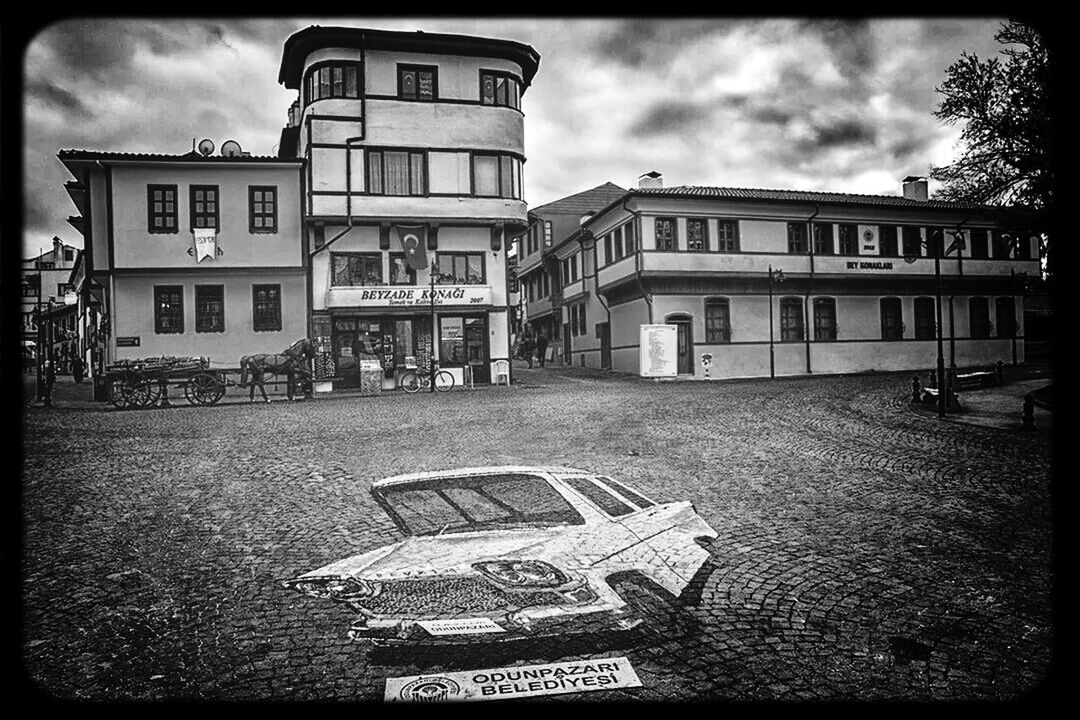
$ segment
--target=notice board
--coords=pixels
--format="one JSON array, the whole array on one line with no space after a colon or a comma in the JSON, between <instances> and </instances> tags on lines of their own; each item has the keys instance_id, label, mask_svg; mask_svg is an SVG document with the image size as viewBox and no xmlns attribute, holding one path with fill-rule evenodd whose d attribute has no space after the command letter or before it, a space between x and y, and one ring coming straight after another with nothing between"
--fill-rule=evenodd
<instances>
[{"instance_id":1,"label":"notice board","mask_svg":"<svg viewBox=\"0 0 1080 720\"><path fill-rule=\"evenodd\" d=\"M676 325L640 325L639 354L639 374L643 377L676 377L678 373L677 332Z\"/></svg>"}]
</instances>

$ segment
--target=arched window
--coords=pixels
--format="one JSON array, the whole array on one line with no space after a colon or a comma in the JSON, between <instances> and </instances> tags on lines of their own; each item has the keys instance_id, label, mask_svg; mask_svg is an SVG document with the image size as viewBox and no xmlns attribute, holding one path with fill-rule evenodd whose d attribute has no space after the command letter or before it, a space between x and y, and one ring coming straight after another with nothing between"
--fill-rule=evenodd
<instances>
[{"instance_id":1,"label":"arched window","mask_svg":"<svg viewBox=\"0 0 1080 720\"><path fill-rule=\"evenodd\" d=\"M935 303L934 298L926 297L917 297L914 301L915 327L915 338L921 340L936 338Z\"/></svg>"},{"instance_id":2,"label":"arched window","mask_svg":"<svg viewBox=\"0 0 1080 720\"><path fill-rule=\"evenodd\" d=\"M804 327L802 298L792 297L785 297L780 300L780 319L781 341L801 341L804 337Z\"/></svg>"},{"instance_id":3,"label":"arched window","mask_svg":"<svg viewBox=\"0 0 1080 720\"><path fill-rule=\"evenodd\" d=\"M710 343L731 343L730 304L728 298L707 298L705 302L705 329L706 333L705 342Z\"/></svg>"},{"instance_id":4,"label":"arched window","mask_svg":"<svg viewBox=\"0 0 1080 720\"><path fill-rule=\"evenodd\" d=\"M882 339L887 340L898 340L903 339L904 329L904 325L902 319L902 307L900 298L896 297L889 297L880 299L880 307Z\"/></svg>"},{"instance_id":5,"label":"arched window","mask_svg":"<svg viewBox=\"0 0 1080 720\"><path fill-rule=\"evenodd\" d=\"M1015 311L1015 300L1011 297L998 297L995 302L996 308L997 330L997 336L1000 338L1012 338L1017 336L1017 325Z\"/></svg>"},{"instance_id":6,"label":"arched window","mask_svg":"<svg viewBox=\"0 0 1080 720\"><path fill-rule=\"evenodd\" d=\"M971 338L989 338L991 331L991 324L990 320L988 299L985 297L971 297L969 300L969 330Z\"/></svg>"},{"instance_id":7,"label":"arched window","mask_svg":"<svg viewBox=\"0 0 1080 720\"><path fill-rule=\"evenodd\" d=\"M831 341L837 339L836 308L835 299L830 297L815 298L813 306L814 314L814 340L819 341Z\"/></svg>"}]
</instances>

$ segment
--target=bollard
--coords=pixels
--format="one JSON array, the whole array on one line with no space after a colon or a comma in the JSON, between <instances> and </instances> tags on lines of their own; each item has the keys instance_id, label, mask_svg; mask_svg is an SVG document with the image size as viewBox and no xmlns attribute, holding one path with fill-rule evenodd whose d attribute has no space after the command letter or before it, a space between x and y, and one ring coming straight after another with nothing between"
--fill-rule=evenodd
<instances>
[{"instance_id":1,"label":"bollard","mask_svg":"<svg viewBox=\"0 0 1080 720\"><path fill-rule=\"evenodd\" d=\"M916 373L912 378L912 403L918 403L921 401L921 390L919 377Z\"/></svg>"},{"instance_id":2,"label":"bollard","mask_svg":"<svg viewBox=\"0 0 1080 720\"><path fill-rule=\"evenodd\" d=\"M996 362L995 368L996 380L999 385L1004 383L1005 379L1004 368L1004 362L1000 360Z\"/></svg>"},{"instance_id":3,"label":"bollard","mask_svg":"<svg viewBox=\"0 0 1080 720\"><path fill-rule=\"evenodd\" d=\"M1024 396L1023 404L1022 425L1022 429L1026 431L1030 431L1035 429L1034 418L1034 401L1033 397L1030 393Z\"/></svg>"},{"instance_id":4,"label":"bollard","mask_svg":"<svg viewBox=\"0 0 1080 720\"><path fill-rule=\"evenodd\" d=\"M164 378L158 381L161 392L160 399L160 407L170 407L171 403L168 396L168 383Z\"/></svg>"}]
</instances>

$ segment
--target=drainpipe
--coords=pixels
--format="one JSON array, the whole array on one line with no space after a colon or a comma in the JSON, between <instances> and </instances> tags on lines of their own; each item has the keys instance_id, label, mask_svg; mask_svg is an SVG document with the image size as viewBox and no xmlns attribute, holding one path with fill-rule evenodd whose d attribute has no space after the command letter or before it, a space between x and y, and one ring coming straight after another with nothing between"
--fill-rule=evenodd
<instances>
[{"instance_id":1,"label":"drainpipe","mask_svg":"<svg viewBox=\"0 0 1080 720\"><path fill-rule=\"evenodd\" d=\"M329 248L332 243L347 233L352 229L351 194L351 151L353 143L361 141L364 139L363 135L360 136L347 138L345 142L346 146L346 228L329 240L325 240L323 245L311 252L311 256Z\"/></svg>"},{"instance_id":2,"label":"drainpipe","mask_svg":"<svg viewBox=\"0 0 1080 720\"><path fill-rule=\"evenodd\" d=\"M810 291L815 268L814 265L814 247L813 220L819 215L820 209L819 205L815 205L815 211L808 219L808 246L810 254L810 270L806 290L804 304L804 319L806 370L807 374L812 374L811 361L810 333L811 329L809 308L810 302Z\"/></svg>"}]
</instances>

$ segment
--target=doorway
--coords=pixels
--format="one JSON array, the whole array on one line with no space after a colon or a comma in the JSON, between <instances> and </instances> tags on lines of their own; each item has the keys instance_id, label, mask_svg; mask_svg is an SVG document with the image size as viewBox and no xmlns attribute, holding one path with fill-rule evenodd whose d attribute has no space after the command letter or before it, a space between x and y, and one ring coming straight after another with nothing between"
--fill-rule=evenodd
<instances>
[{"instance_id":1,"label":"doorway","mask_svg":"<svg viewBox=\"0 0 1080 720\"><path fill-rule=\"evenodd\" d=\"M694 374L693 356L692 319L686 315L677 315L667 317L666 324L676 325L677 331L677 374Z\"/></svg>"},{"instance_id":2,"label":"doorway","mask_svg":"<svg viewBox=\"0 0 1080 720\"><path fill-rule=\"evenodd\" d=\"M602 323L598 323L597 328L599 334L601 357L601 369L610 370L612 365L611 356L610 327L607 321Z\"/></svg>"}]
</instances>

